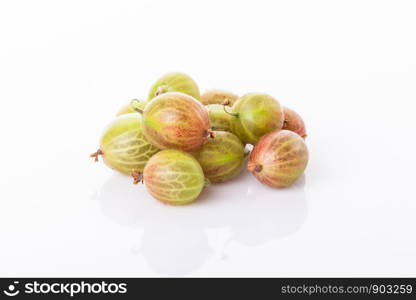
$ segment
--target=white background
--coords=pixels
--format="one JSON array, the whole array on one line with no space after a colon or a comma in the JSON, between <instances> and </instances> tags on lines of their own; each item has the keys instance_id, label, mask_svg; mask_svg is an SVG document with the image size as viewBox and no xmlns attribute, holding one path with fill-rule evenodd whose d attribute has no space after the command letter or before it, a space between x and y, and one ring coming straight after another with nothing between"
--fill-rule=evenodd
<instances>
[{"instance_id":1,"label":"white background","mask_svg":"<svg viewBox=\"0 0 416 300\"><path fill-rule=\"evenodd\" d=\"M413 1L148 1L2 1L0 5L0 276L372 276L416 276L415 118L416 100L416 7ZM224 88L239 94L256 91L269 93L304 116L309 135L307 139L311 158L306 174L296 186L285 190L275 190L262 186L247 172L231 183L209 188L194 205L183 207L166 207L148 196L143 186L132 186L130 178L113 173L101 162L95 165L88 155L97 149L101 132L122 104L135 97L145 97L153 81L167 71L182 71L191 75L199 84L202 91L208 88Z\"/></svg>"}]
</instances>

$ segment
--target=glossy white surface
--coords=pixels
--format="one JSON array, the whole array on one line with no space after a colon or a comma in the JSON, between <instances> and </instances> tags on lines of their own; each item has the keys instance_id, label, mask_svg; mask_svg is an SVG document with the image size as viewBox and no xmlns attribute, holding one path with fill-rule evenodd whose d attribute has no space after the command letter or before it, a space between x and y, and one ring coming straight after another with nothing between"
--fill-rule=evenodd
<instances>
[{"instance_id":1,"label":"glossy white surface","mask_svg":"<svg viewBox=\"0 0 416 300\"><path fill-rule=\"evenodd\" d=\"M9 1L0 3L0 102L0 167L0 238L0 276L356 276L416 276L416 251L415 140L416 78L415 5L413 1L234 1L70 1ZM130 178L113 173L101 162L95 165L88 157L96 148L102 130L122 104L134 97L146 97L148 89L157 76L172 70L184 71L192 75L202 88L225 88L240 94L255 90L269 93L304 116L309 135L307 141L311 158L306 174L295 186L284 190L273 190L261 185L247 171L230 183L209 187L195 205L183 207L166 207L150 197L143 186L132 186Z\"/></svg>"}]
</instances>

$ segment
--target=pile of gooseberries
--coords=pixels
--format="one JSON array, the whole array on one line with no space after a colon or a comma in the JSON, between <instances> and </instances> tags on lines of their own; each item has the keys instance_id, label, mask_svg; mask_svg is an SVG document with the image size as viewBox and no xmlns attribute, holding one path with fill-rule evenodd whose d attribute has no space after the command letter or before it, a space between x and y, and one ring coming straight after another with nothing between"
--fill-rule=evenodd
<instances>
[{"instance_id":1,"label":"pile of gooseberries","mask_svg":"<svg viewBox=\"0 0 416 300\"><path fill-rule=\"evenodd\" d=\"M181 205L194 202L205 188L211 184L218 184L232 180L241 173L245 165L258 181L273 188L282 188L290 186L303 174L308 162L308 150L305 143L306 131L304 122L298 113L287 107L282 106L276 98L264 93L248 93L242 96L220 89L211 89L201 94L198 86L192 78L183 73L167 73L152 85L147 99L134 99L126 103L117 113L115 118L107 127L101 137L99 149L91 155L97 162L100 156L108 167L132 177L133 184L144 183L149 193L161 202L172 205Z\"/></svg>"}]
</instances>

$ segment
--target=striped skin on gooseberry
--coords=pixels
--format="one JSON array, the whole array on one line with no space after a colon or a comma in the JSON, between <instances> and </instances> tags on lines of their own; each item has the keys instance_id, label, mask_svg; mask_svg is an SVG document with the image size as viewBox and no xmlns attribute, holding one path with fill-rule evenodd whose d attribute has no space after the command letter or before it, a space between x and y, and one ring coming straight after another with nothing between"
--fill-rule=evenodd
<instances>
[{"instance_id":1,"label":"striped skin on gooseberry","mask_svg":"<svg viewBox=\"0 0 416 300\"><path fill-rule=\"evenodd\" d=\"M272 187L280 188L290 186L303 174L308 162L308 149L303 139L297 134L291 131L285 130L277 130L262 137L251 152L247 168L261 182Z\"/></svg>"},{"instance_id":2,"label":"striped skin on gooseberry","mask_svg":"<svg viewBox=\"0 0 416 300\"><path fill-rule=\"evenodd\" d=\"M148 101L152 100L155 97L164 93L173 92L178 92L186 94L191 96L198 100L200 99L200 92L197 84L191 77L186 74L178 72L171 72L173 73L168 73L159 78L152 86L149 93L148 97Z\"/></svg>"},{"instance_id":3,"label":"striped skin on gooseberry","mask_svg":"<svg viewBox=\"0 0 416 300\"><path fill-rule=\"evenodd\" d=\"M300 115L293 110L287 107L283 107L284 116L284 120L283 129L289 130L294 132L301 136L302 138L306 138L307 136L305 124L303 120Z\"/></svg>"},{"instance_id":4,"label":"striped skin on gooseberry","mask_svg":"<svg viewBox=\"0 0 416 300\"><path fill-rule=\"evenodd\" d=\"M153 156L146 165L143 174L143 179L149 193L158 200L164 203L174 205L182 205L190 203L196 200L204 187L206 182L202 168L196 159L188 153L179 150L167 149L159 152Z\"/></svg>"},{"instance_id":5,"label":"striped skin on gooseberry","mask_svg":"<svg viewBox=\"0 0 416 300\"><path fill-rule=\"evenodd\" d=\"M131 113L116 117L106 128L100 140L100 146L99 150L91 155L93 157L98 161L98 156L102 155L104 163L111 168L122 173L129 175L134 171L143 171L145 165L152 155L159 151L159 150L148 142L143 134L142 123L142 116L137 113Z\"/></svg>"},{"instance_id":6,"label":"striped skin on gooseberry","mask_svg":"<svg viewBox=\"0 0 416 300\"><path fill-rule=\"evenodd\" d=\"M199 149L192 153L200 164L204 172L206 179L207 177L211 183L221 183L230 180L238 175L242 169L245 157L244 146L240 140L232 133L223 131L214 131L214 138L209 140Z\"/></svg>"},{"instance_id":7,"label":"striped skin on gooseberry","mask_svg":"<svg viewBox=\"0 0 416 300\"><path fill-rule=\"evenodd\" d=\"M208 113L211 125L213 130L226 131L231 131L231 123L233 120L233 116L232 116L224 111L224 109L223 105L217 104L211 104L206 106Z\"/></svg>"},{"instance_id":8,"label":"striped skin on gooseberry","mask_svg":"<svg viewBox=\"0 0 416 300\"><path fill-rule=\"evenodd\" d=\"M277 100L267 94L259 93L250 93L240 97L233 106L230 114L234 116L232 124L232 132L238 136L243 143L254 144L264 135L277 129L282 129L284 118L282 108Z\"/></svg>"},{"instance_id":9,"label":"striped skin on gooseberry","mask_svg":"<svg viewBox=\"0 0 416 300\"><path fill-rule=\"evenodd\" d=\"M202 146L212 134L212 132L207 110L201 103L190 96L182 93L171 92L158 96L148 103L143 113L143 123L144 133L148 141L158 148L163 149L177 149L187 151L192 151Z\"/></svg>"},{"instance_id":10,"label":"striped skin on gooseberry","mask_svg":"<svg viewBox=\"0 0 416 300\"><path fill-rule=\"evenodd\" d=\"M212 89L205 91L201 96L201 101L204 105L217 104L222 104L226 101L227 105L231 106L237 101L238 97L238 96L230 92L224 90L218 89Z\"/></svg>"},{"instance_id":11,"label":"striped skin on gooseberry","mask_svg":"<svg viewBox=\"0 0 416 300\"><path fill-rule=\"evenodd\" d=\"M130 113L136 113L138 109L142 111L143 111L147 103L147 101L142 99L133 99L126 104L121 107L117 114L117 116Z\"/></svg>"}]
</instances>

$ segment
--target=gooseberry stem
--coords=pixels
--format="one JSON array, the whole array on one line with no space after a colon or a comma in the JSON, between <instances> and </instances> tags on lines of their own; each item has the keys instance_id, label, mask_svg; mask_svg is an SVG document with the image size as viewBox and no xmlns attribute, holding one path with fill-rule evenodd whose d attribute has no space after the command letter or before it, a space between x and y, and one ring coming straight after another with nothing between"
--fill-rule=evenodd
<instances>
[{"instance_id":1,"label":"gooseberry stem","mask_svg":"<svg viewBox=\"0 0 416 300\"><path fill-rule=\"evenodd\" d=\"M90 157L94 158L94 161L97 162L100 160L98 158L99 156L105 154L100 150L102 149L98 149L98 150L90 155Z\"/></svg>"},{"instance_id":2,"label":"gooseberry stem","mask_svg":"<svg viewBox=\"0 0 416 300\"><path fill-rule=\"evenodd\" d=\"M228 114L229 115L234 116L232 117L237 117L240 115L237 113L232 113L226 110L227 105L225 105L224 103L222 104L224 112Z\"/></svg>"},{"instance_id":3,"label":"gooseberry stem","mask_svg":"<svg viewBox=\"0 0 416 300\"><path fill-rule=\"evenodd\" d=\"M231 103L229 99L228 98L224 100L222 104L223 105L230 106L230 102Z\"/></svg>"},{"instance_id":4,"label":"gooseberry stem","mask_svg":"<svg viewBox=\"0 0 416 300\"><path fill-rule=\"evenodd\" d=\"M138 171L132 171L132 176L134 181L133 182L134 184L143 183L143 173Z\"/></svg>"},{"instance_id":5,"label":"gooseberry stem","mask_svg":"<svg viewBox=\"0 0 416 300\"><path fill-rule=\"evenodd\" d=\"M135 104L140 104L140 101L138 99L134 99L132 100L131 100L130 104L136 112L141 113L139 114L143 114L143 110L137 107Z\"/></svg>"},{"instance_id":6,"label":"gooseberry stem","mask_svg":"<svg viewBox=\"0 0 416 300\"><path fill-rule=\"evenodd\" d=\"M158 88L155 94L156 96L160 96L159 95L164 93L165 92L165 88L166 87L162 86Z\"/></svg>"},{"instance_id":7,"label":"gooseberry stem","mask_svg":"<svg viewBox=\"0 0 416 300\"><path fill-rule=\"evenodd\" d=\"M210 180L208 178L204 178L204 188L206 188L210 186L211 184Z\"/></svg>"}]
</instances>

